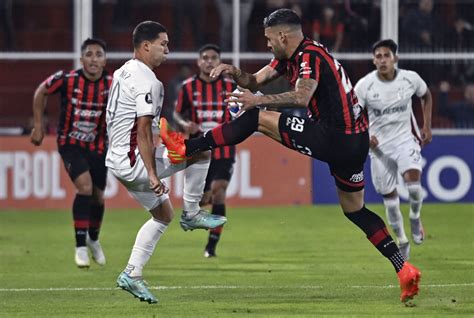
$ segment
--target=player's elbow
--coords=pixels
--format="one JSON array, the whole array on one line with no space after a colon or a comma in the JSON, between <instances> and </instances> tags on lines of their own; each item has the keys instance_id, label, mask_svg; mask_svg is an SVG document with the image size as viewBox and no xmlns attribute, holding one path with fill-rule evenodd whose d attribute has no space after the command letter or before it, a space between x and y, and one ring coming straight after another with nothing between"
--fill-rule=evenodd
<instances>
[{"instance_id":1,"label":"player's elbow","mask_svg":"<svg viewBox=\"0 0 474 318\"><path fill-rule=\"evenodd\" d=\"M305 107L308 105L311 99L311 96L307 96L306 94L298 94L296 95L295 104L296 106Z\"/></svg>"}]
</instances>

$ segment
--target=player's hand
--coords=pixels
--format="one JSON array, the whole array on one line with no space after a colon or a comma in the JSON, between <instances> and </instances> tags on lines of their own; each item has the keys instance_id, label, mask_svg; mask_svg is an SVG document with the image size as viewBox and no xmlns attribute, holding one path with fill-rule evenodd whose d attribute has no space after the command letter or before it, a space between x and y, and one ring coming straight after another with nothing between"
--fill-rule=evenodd
<instances>
[{"instance_id":1,"label":"player's hand","mask_svg":"<svg viewBox=\"0 0 474 318\"><path fill-rule=\"evenodd\" d=\"M169 189L164 182L164 181L159 180L156 176L150 176L149 180L150 184L150 189L158 196L169 193Z\"/></svg>"},{"instance_id":2,"label":"player's hand","mask_svg":"<svg viewBox=\"0 0 474 318\"><path fill-rule=\"evenodd\" d=\"M379 143L377 138L375 136L371 136L370 139L370 148L373 149L377 148Z\"/></svg>"},{"instance_id":3,"label":"player's hand","mask_svg":"<svg viewBox=\"0 0 474 318\"><path fill-rule=\"evenodd\" d=\"M422 146L424 146L428 144L432 141L432 132L430 128L428 127L423 127L420 132L421 134L422 142Z\"/></svg>"},{"instance_id":4,"label":"player's hand","mask_svg":"<svg viewBox=\"0 0 474 318\"><path fill-rule=\"evenodd\" d=\"M33 128L30 135L30 139L31 143L37 146L41 145L42 142L44 138L44 132L41 128L39 129Z\"/></svg>"},{"instance_id":5,"label":"player's hand","mask_svg":"<svg viewBox=\"0 0 474 318\"><path fill-rule=\"evenodd\" d=\"M237 114L237 116L244 111L254 108L257 106L262 104L260 101L260 96L253 94L250 90L240 87L237 88L241 91L239 92L235 92L227 93L226 95L227 99L225 99L226 104L227 103L231 102L236 103L240 103L241 105L240 111Z\"/></svg>"},{"instance_id":6,"label":"player's hand","mask_svg":"<svg viewBox=\"0 0 474 318\"><path fill-rule=\"evenodd\" d=\"M226 64L221 64L211 70L210 75L213 78L215 78L222 74L226 74L230 75L235 78L241 76L239 75L243 72L241 70L236 67L232 65Z\"/></svg>"}]
</instances>

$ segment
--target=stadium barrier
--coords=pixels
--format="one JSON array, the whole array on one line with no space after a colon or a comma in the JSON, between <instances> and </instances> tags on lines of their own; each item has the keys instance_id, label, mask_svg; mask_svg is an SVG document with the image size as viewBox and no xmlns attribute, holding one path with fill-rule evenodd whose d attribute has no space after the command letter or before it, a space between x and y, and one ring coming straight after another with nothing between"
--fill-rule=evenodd
<instances>
[{"instance_id":1,"label":"stadium barrier","mask_svg":"<svg viewBox=\"0 0 474 318\"><path fill-rule=\"evenodd\" d=\"M233 206L275 206L299 204L311 204L311 160L285 148L265 137L257 135L240 144L237 149L237 158L233 177L228 189L228 205ZM41 147L35 147L29 141L29 136L21 137L0 137L0 209L56 208L69 209L75 194L74 188L67 175L57 150L55 138L51 136L46 137ZM105 194L107 208L138 208L139 206L128 194L125 189L110 173ZM181 206L183 174L181 173L166 180L171 190L171 199L176 207Z\"/></svg>"},{"instance_id":2,"label":"stadium barrier","mask_svg":"<svg viewBox=\"0 0 474 318\"><path fill-rule=\"evenodd\" d=\"M445 136L435 135L431 144L427 145L422 151L423 161L423 169L422 178L423 194L425 202L474 202L474 189L473 184L474 162L474 137L471 135L461 135ZM313 203L338 203L333 180L329 173L326 165L320 162L313 161ZM365 164L364 172L366 184L365 191L366 202L373 203L381 203L382 199L380 195L376 193L372 183L370 168L370 159ZM408 192L403 185L397 188L401 199L406 201L408 197Z\"/></svg>"}]
</instances>

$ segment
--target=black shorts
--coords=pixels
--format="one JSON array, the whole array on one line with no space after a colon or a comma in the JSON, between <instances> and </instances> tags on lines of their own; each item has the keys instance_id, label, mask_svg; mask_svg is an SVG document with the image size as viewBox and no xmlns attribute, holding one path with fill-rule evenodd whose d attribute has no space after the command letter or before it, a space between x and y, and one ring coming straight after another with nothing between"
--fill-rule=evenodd
<instances>
[{"instance_id":1,"label":"black shorts","mask_svg":"<svg viewBox=\"0 0 474 318\"><path fill-rule=\"evenodd\" d=\"M73 182L78 176L87 171L89 171L94 185L103 191L106 186L107 169L105 165L105 154L99 154L89 151L78 146L67 145L58 147L59 153L63 161L66 171Z\"/></svg>"},{"instance_id":2,"label":"black shorts","mask_svg":"<svg viewBox=\"0 0 474 318\"><path fill-rule=\"evenodd\" d=\"M302 118L286 114L281 114L279 122L279 130L282 140L282 144L301 153L324 162L328 163L332 175L338 188L344 191L350 192L361 191L364 187L364 181L363 166L368 154L369 146L369 136L367 131L363 133L348 135L335 131L327 126L309 119Z\"/></svg>"},{"instance_id":3,"label":"black shorts","mask_svg":"<svg viewBox=\"0 0 474 318\"><path fill-rule=\"evenodd\" d=\"M210 165L206 179L206 183L205 185L204 192L210 191L212 182L216 180L221 180L230 181L231 177L233 173L233 167L235 160L232 158L228 159L212 159Z\"/></svg>"}]
</instances>

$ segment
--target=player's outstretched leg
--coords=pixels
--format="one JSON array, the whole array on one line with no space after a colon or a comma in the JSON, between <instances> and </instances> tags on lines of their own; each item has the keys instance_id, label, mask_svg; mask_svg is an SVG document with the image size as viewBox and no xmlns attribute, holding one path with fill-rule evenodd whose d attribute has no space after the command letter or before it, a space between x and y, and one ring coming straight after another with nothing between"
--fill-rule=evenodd
<instances>
[{"instance_id":1,"label":"player's outstretched leg","mask_svg":"<svg viewBox=\"0 0 474 318\"><path fill-rule=\"evenodd\" d=\"M146 282L140 277L135 277L133 278L124 272L123 272L118 276L117 281L117 286L130 293L136 297L140 299L140 301L145 301L150 304L157 303L158 299L148 290Z\"/></svg>"},{"instance_id":2,"label":"player's outstretched leg","mask_svg":"<svg viewBox=\"0 0 474 318\"><path fill-rule=\"evenodd\" d=\"M168 157L173 164L178 164L188 159L185 154L184 138L182 134L178 132L172 130L167 121L164 117L160 117L160 136L164 145L165 145L168 151Z\"/></svg>"},{"instance_id":3,"label":"player's outstretched leg","mask_svg":"<svg viewBox=\"0 0 474 318\"><path fill-rule=\"evenodd\" d=\"M400 210L400 201L398 195L393 197L384 197L383 201L384 203L387 218L388 222L392 229L398 241L400 251L405 260L409 260L410 245L405 233L404 226L403 218L402 214Z\"/></svg>"},{"instance_id":4,"label":"player's outstretched leg","mask_svg":"<svg viewBox=\"0 0 474 318\"><path fill-rule=\"evenodd\" d=\"M350 220L362 230L363 230L369 240L379 251L383 255L391 262L398 275L402 292L401 295L401 301L405 302L411 299L418 294L418 284L422 273L412 265L405 261L393 239L390 235L383 220L375 213L363 206L361 210L344 214Z\"/></svg>"}]
</instances>

